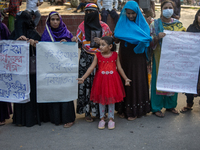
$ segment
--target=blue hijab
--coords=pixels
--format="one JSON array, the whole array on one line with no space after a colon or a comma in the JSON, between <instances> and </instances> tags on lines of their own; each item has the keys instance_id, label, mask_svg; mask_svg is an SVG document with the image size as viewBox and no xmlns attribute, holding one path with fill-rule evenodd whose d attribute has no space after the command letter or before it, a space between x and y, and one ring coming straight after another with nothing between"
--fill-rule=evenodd
<instances>
[{"instance_id":1,"label":"blue hijab","mask_svg":"<svg viewBox=\"0 0 200 150\"><path fill-rule=\"evenodd\" d=\"M115 28L114 35L117 38L125 41L132 44L136 44L137 45L134 49L134 51L136 54L141 53L147 53L147 48L152 40L151 36L150 35L150 30L149 26L146 21L142 14L138 5L137 2L133 1L128 1L121 11L120 17L117 24ZM130 9L132 10L137 14L135 22L128 19L126 15L126 9Z\"/></svg>"}]
</instances>

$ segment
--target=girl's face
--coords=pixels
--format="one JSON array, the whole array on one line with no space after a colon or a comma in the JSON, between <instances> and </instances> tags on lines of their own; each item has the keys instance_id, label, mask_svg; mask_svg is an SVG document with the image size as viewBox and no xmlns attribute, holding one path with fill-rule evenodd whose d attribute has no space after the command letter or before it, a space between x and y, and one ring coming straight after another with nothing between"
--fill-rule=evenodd
<instances>
[{"instance_id":1,"label":"girl's face","mask_svg":"<svg viewBox=\"0 0 200 150\"><path fill-rule=\"evenodd\" d=\"M104 40L100 40L100 49L102 54L109 54L110 53L112 48L112 44L108 45Z\"/></svg>"},{"instance_id":2,"label":"girl's face","mask_svg":"<svg viewBox=\"0 0 200 150\"><path fill-rule=\"evenodd\" d=\"M137 15L134 11L130 9L126 9L126 14L127 18L131 21L135 21L135 20L137 16Z\"/></svg>"},{"instance_id":3,"label":"girl's face","mask_svg":"<svg viewBox=\"0 0 200 150\"><path fill-rule=\"evenodd\" d=\"M53 28L58 28L60 24L60 19L58 15L54 15L50 17L50 26Z\"/></svg>"},{"instance_id":4,"label":"girl's face","mask_svg":"<svg viewBox=\"0 0 200 150\"><path fill-rule=\"evenodd\" d=\"M94 13L96 11L92 10L86 10L85 13L86 14Z\"/></svg>"}]
</instances>

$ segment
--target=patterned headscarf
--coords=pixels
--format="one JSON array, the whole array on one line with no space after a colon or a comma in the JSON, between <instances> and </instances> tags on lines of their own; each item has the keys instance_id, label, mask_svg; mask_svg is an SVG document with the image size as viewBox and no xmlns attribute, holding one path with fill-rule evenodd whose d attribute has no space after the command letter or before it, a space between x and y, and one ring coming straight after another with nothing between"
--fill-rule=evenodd
<instances>
[{"instance_id":1,"label":"patterned headscarf","mask_svg":"<svg viewBox=\"0 0 200 150\"><path fill-rule=\"evenodd\" d=\"M43 35L42 33L42 37L41 41L59 41L63 39L66 39L67 41L71 41L71 39L73 36L69 30L67 28L64 22L63 22L61 17L58 12L52 11L49 15L47 19L45 29ZM57 29L51 27L50 24L50 20L51 16L53 16L54 15L58 15L60 19L60 23L58 28L55 28Z\"/></svg>"}]
</instances>

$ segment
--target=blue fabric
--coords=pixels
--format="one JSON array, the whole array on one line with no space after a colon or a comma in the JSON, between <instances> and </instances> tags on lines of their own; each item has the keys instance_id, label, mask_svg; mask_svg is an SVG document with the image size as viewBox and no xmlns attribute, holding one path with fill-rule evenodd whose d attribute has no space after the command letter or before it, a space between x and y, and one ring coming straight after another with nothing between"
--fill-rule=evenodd
<instances>
[{"instance_id":1,"label":"blue fabric","mask_svg":"<svg viewBox=\"0 0 200 150\"><path fill-rule=\"evenodd\" d=\"M144 51L147 55L147 48L152 40L151 36L150 35L150 30L149 26L146 21L142 14L138 5L135 1L128 1L121 11L120 17L117 24L115 28L114 35L117 38L125 41L132 44L136 44L137 45L134 49L135 54L140 53L144 53ZM126 9L130 9L134 11L137 14L135 22L128 19L126 15Z\"/></svg>"}]
</instances>

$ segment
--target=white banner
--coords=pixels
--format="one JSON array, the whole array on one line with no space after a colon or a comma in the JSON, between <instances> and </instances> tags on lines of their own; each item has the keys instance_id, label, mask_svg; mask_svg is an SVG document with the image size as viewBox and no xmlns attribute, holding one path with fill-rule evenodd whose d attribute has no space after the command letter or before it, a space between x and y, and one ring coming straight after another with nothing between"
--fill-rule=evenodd
<instances>
[{"instance_id":1,"label":"white banner","mask_svg":"<svg viewBox=\"0 0 200 150\"><path fill-rule=\"evenodd\" d=\"M161 52L160 62L157 80L157 90L163 91L174 92L179 92L192 93L196 94L197 92L197 83L199 70L200 54L200 33L182 32L165 30L166 36L163 38Z\"/></svg>"},{"instance_id":2,"label":"white banner","mask_svg":"<svg viewBox=\"0 0 200 150\"><path fill-rule=\"evenodd\" d=\"M76 99L77 99L78 93L78 83L76 79L78 78L78 43L72 42L39 42L36 47L37 49L37 101L38 103L61 102L65 102L72 101Z\"/></svg>"},{"instance_id":3,"label":"white banner","mask_svg":"<svg viewBox=\"0 0 200 150\"><path fill-rule=\"evenodd\" d=\"M4 40L0 41L0 101L9 102L19 103L23 103L29 101L30 86L29 81L29 43L26 42L28 41L19 41L7 40Z\"/></svg>"}]
</instances>

